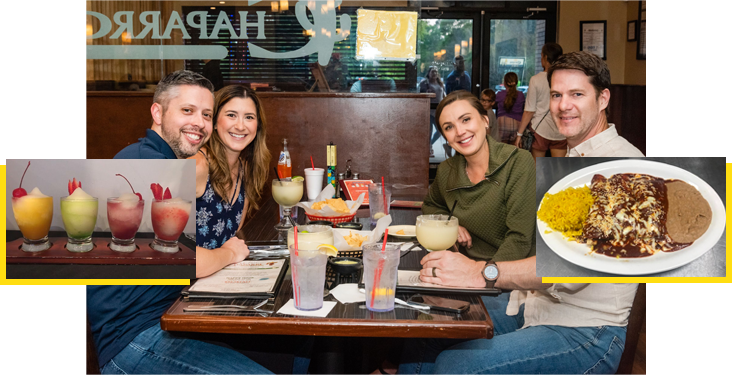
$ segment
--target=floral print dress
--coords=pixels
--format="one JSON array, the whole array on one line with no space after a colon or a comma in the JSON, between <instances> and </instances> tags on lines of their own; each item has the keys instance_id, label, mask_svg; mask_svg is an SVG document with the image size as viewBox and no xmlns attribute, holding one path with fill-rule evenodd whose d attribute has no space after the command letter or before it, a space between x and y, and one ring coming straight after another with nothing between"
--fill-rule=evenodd
<instances>
[{"instance_id":1,"label":"floral print dress","mask_svg":"<svg viewBox=\"0 0 732 375\"><path fill-rule=\"evenodd\" d=\"M197 246L209 249L219 248L224 243L231 238L235 236L241 222L245 199L243 177L240 181L242 187L236 197L232 197L228 201L224 200L215 193L209 179L206 184L206 189L203 195L196 199L196 240Z\"/></svg>"}]
</instances>

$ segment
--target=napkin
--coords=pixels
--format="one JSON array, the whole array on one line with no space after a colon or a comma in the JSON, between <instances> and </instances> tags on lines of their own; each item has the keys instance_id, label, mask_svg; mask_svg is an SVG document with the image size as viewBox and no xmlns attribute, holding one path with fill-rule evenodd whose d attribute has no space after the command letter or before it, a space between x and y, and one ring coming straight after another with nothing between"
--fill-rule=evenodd
<instances>
[{"instance_id":1,"label":"napkin","mask_svg":"<svg viewBox=\"0 0 732 375\"><path fill-rule=\"evenodd\" d=\"M338 302L326 301L323 302L323 307L320 309L312 311L305 311L299 310L295 307L294 300L290 299L286 304L282 306L280 310L279 309L277 313L289 315L305 316L318 317L326 317L333 308Z\"/></svg>"},{"instance_id":2,"label":"napkin","mask_svg":"<svg viewBox=\"0 0 732 375\"><path fill-rule=\"evenodd\" d=\"M300 202L295 206L302 207L308 214L312 215L328 217L353 215L359 208L365 199L365 194L361 193L356 201L349 200L345 201L350 210L349 215L334 211L330 206L325 206L319 210L315 210L311 208L313 203L331 199L335 193L334 187L328 183L326 186L316 198L311 202Z\"/></svg>"},{"instance_id":3,"label":"napkin","mask_svg":"<svg viewBox=\"0 0 732 375\"><path fill-rule=\"evenodd\" d=\"M386 228L391 224L392 220L391 216L387 215L378 220L374 230L370 231L357 231L341 228L337 228L333 229L334 235L334 246L340 251L360 250L362 247L352 247L345 241L344 236L348 236L352 231L362 236L367 236L367 239L361 244L377 243L384 233Z\"/></svg>"},{"instance_id":4,"label":"napkin","mask_svg":"<svg viewBox=\"0 0 732 375\"><path fill-rule=\"evenodd\" d=\"M330 291L333 296L342 304L358 302L365 302L365 296L364 292L360 292L358 288L358 284L341 284L336 287Z\"/></svg>"}]
</instances>

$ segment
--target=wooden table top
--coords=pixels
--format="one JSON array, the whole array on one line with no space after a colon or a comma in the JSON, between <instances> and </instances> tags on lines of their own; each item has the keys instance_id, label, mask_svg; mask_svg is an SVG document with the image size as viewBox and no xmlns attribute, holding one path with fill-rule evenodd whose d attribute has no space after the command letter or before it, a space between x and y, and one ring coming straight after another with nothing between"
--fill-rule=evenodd
<instances>
[{"instance_id":1,"label":"wooden table top","mask_svg":"<svg viewBox=\"0 0 732 375\"><path fill-rule=\"evenodd\" d=\"M422 337L445 338L490 338L494 335L492 323L479 295L447 293L441 293L440 296L467 301L471 304L469 311L462 314L432 311L426 313L408 308L397 307L393 311L380 313L368 311L363 303L337 304L325 318L289 316L275 313L292 298L292 282L288 275L274 298L261 308L276 311L271 315L246 312L208 313L192 313L183 311L185 307L221 304L250 305L260 301L243 299L233 300L194 299L181 298L175 302L161 318L161 328L170 331L247 334L298 335L358 337ZM270 198L242 229L246 241L277 239L277 234L274 227L278 220L278 205ZM416 209L392 208L391 212L394 224L413 224L421 211ZM400 269L419 270L419 261L426 253L422 250L409 252L401 260ZM356 218L368 228L368 208L359 210ZM415 293L398 292L396 297L405 300ZM304 211L299 212L298 222L305 223ZM325 301L338 301L331 296L326 296Z\"/></svg>"}]
</instances>

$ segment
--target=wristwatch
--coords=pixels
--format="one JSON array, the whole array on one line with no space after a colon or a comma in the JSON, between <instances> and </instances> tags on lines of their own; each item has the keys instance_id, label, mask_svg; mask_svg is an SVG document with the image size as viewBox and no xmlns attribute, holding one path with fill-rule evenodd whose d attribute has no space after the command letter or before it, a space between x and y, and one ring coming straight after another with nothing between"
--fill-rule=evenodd
<instances>
[{"instance_id":1,"label":"wristwatch","mask_svg":"<svg viewBox=\"0 0 732 375\"><path fill-rule=\"evenodd\" d=\"M486 288L493 288L498 278L499 274L498 268L494 261L488 261L483 269L482 274L486 281Z\"/></svg>"}]
</instances>

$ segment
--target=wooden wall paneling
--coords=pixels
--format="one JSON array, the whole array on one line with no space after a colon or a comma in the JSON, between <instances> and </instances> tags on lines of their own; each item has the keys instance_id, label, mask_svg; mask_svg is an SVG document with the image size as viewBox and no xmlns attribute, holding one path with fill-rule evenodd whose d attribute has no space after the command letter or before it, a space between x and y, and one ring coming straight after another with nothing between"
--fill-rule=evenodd
<instances>
[{"instance_id":1,"label":"wooden wall paneling","mask_svg":"<svg viewBox=\"0 0 732 375\"><path fill-rule=\"evenodd\" d=\"M150 128L152 124L152 119L150 111L153 93L127 92L87 92L87 159L109 159L126 146L145 136L145 130Z\"/></svg>"},{"instance_id":2,"label":"wooden wall paneling","mask_svg":"<svg viewBox=\"0 0 732 375\"><path fill-rule=\"evenodd\" d=\"M310 164L310 155L318 167L326 167L326 145L332 141L338 146L337 162L339 171L344 171L347 159L352 159L352 170L361 174L362 178L380 179L382 175L389 183L420 184L427 188L429 167L428 160L430 127L429 122L429 106L430 94L275 93L267 92L259 94L264 107L268 125L267 145L272 155L272 168L275 164L282 146L282 139L286 137L293 161L293 173L300 176ZM87 92L87 158L102 159L111 158L123 148L144 136L151 123L150 107L152 103L152 93L136 92Z\"/></svg>"},{"instance_id":3,"label":"wooden wall paneling","mask_svg":"<svg viewBox=\"0 0 732 375\"><path fill-rule=\"evenodd\" d=\"M612 85L610 89L611 92L608 121L615 124L618 132L622 136L639 149L646 155L646 86L632 85Z\"/></svg>"}]
</instances>

